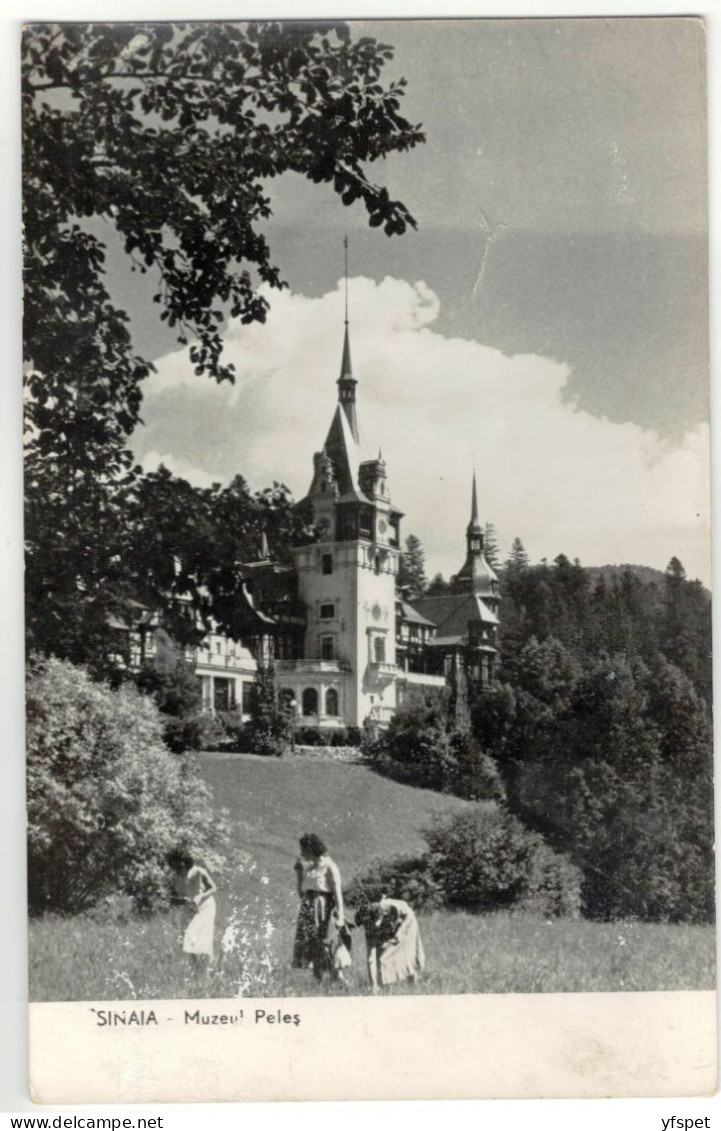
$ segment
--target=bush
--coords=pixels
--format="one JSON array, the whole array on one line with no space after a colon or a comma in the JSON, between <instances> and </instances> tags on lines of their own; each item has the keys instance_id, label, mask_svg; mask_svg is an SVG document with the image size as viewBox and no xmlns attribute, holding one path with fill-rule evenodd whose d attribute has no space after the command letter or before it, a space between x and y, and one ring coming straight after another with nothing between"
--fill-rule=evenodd
<instances>
[{"instance_id":1,"label":"bush","mask_svg":"<svg viewBox=\"0 0 721 1131\"><path fill-rule=\"evenodd\" d=\"M243 732L243 741L247 739L251 752L269 756L281 756L289 750L292 744L292 730L289 707L280 700L275 679L275 672L272 662L266 665L258 663L251 699L251 718Z\"/></svg>"},{"instance_id":2,"label":"bush","mask_svg":"<svg viewBox=\"0 0 721 1131\"><path fill-rule=\"evenodd\" d=\"M445 901L443 889L430 873L427 858L402 857L388 862L374 861L364 873L353 879L343 893L348 906L356 906L364 900L375 901L384 896L405 900L416 910L434 910L443 906Z\"/></svg>"},{"instance_id":3,"label":"bush","mask_svg":"<svg viewBox=\"0 0 721 1131\"><path fill-rule=\"evenodd\" d=\"M167 745L174 753L178 754L188 751L206 750L219 745L223 738L225 732L212 715L204 713L176 717L163 716L163 739Z\"/></svg>"},{"instance_id":4,"label":"bush","mask_svg":"<svg viewBox=\"0 0 721 1131\"><path fill-rule=\"evenodd\" d=\"M162 717L153 701L128 684L116 691L92 681L84 669L52 659L31 664L27 689L27 760L29 903L32 914L48 911L74 913L93 906L107 896L128 895L146 906L162 895L167 878L166 857L178 847L202 856L216 872L224 863L220 853L225 837L225 823L212 808L210 792L196 772L192 758L174 758L162 742Z\"/></svg>"},{"instance_id":5,"label":"bush","mask_svg":"<svg viewBox=\"0 0 721 1131\"><path fill-rule=\"evenodd\" d=\"M326 743L332 747L344 747L348 745L348 733L345 727L329 729L326 733Z\"/></svg>"},{"instance_id":6,"label":"bush","mask_svg":"<svg viewBox=\"0 0 721 1131\"><path fill-rule=\"evenodd\" d=\"M244 749L245 742L244 737L246 726L241 713L238 709L225 712L216 712L215 717L216 724L222 731L224 741L234 750Z\"/></svg>"},{"instance_id":7,"label":"bush","mask_svg":"<svg viewBox=\"0 0 721 1131\"><path fill-rule=\"evenodd\" d=\"M582 873L568 860L553 851L540 835L527 831L516 818L494 804L470 806L467 812L439 822L424 833L429 850L421 857L402 857L387 862L377 861L348 885L344 896L351 907L364 899L377 900L384 895L405 900L417 910L433 910L443 906L457 907L479 912L511 907L549 917L578 917L580 913Z\"/></svg>"},{"instance_id":8,"label":"bush","mask_svg":"<svg viewBox=\"0 0 721 1131\"><path fill-rule=\"evenodd\" d=\"M281 757L288 752L290 745L286 739L278 735L256 728L250 723L245 728L239 742L239 752L250 753L262 756L273 757Z\"/></svg>"},{"instance_id":9,"label":"bush","mask_svg":"<svg viewBox=\"0 0 721 1131\"><path fill-rule=\"evenodd\" d=\"M538 834L529 832L516 818L495 804L476 805L464 813L437 823L423 834L429 844L428 865L431 874L442 889L448 904L476 910L489 910L513 905L537 911L545 915L578 915L580 906L582 875L579 869L553 851Z\"/></svg>"},{"instance_id":10,"label":"bush","mask_svg":"<svg viewBox=\"0 0 721 1131\"><path fill-rule=\"evenodd\" d=\"M368 738L363 745L363 752L378 772L399 782L475 800L506 801L504 786L493 759L485 753L469 731L451 726L446 713L447 699L436 695L424 699L415 698L406 704L391 721L389 727L375 740Z\"/></svg>"},{"instance_id":11,"label":"bush","mask_svg":"<svg viewBox=\"0 0 721 1131\"><path fill-rule=\"evenodd\" d=\"M349 746L357 747L360 748L363 741L363 733L360 727L349 726L347 729L347 741Z\"/></svg>"},{"instance_id":12,"label":"bush","mask_svg":"<svg viewBox=\"0 0 721 1131\"><path fill-rule=\"evenodd\" d=\"M137 685L142 692L152 697L163 717L163 739L174 753L181 753L188 750L208 749L219 744L223 737L223 730L211 715L202 711L202 697L199 682L192 666L183 660L177 660L172 667L159 667L147 662L138 674L136 680Z\"/></svg>"},{"instance_id":13,"label":"bush","mask_svg":"<svg viewBox=\"0 0 721 1131\"><path fill-rule=\"evenodd\" d=\"M320 730L314 727L304 727L295 732L295 741L297 745L314 746L321 746L326 744L326 740Z\"/></svg>"}]
</instances>

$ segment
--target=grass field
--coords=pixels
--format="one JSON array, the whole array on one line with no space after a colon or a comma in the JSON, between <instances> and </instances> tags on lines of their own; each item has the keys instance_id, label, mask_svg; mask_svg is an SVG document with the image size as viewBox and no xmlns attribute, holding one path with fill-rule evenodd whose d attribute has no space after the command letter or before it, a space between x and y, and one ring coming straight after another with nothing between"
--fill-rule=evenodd
<instances>
[{"instance_id":1,"label":"grass field","mask_svg":"<svg viewBox=\"0 0 721 1131\"><path fill-rule=\"evenodd\" d=\"M228 810L234 832L234 850L218 898L217 938L223 955L217 970L196 975L179 952L177 927L171 915L106 923L89 917L33 921L30 930L31 997L35 1000L98 1000L250 995L301 996L319 992L310 974L289 968L297 904L293 868L299 834L312 830L323 836L347 881L377 857L386 858L423 849L422 831L435 814L461 810L470 803L390 782L357 765L215 754L202 756L203 771L220 806ZM419 918L429 965L419 989L405 988L395 992L476 993L701 989L714 985L714 933L711 928L640 924L599 924L580 921L550 921L506 912L482 916L439 911ZM350 989L326 992L367 993L363 944L356 943Z\"/></svg>"}]
</instances>

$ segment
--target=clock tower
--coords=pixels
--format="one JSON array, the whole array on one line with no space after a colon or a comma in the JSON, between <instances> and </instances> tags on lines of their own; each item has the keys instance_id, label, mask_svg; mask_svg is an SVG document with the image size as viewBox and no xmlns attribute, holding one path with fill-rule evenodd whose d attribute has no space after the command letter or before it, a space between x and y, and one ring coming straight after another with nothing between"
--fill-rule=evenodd
<instances>
[{"instance_id":1,"label":"clock tower","mask_svg":"<svg viewBox=\"0 0 721 1131\"><path fill-rule=\"evenodd\" d=\"M308 612L303 660L294 661L292 689L305 726L388 724L396 709L396 614L395 591L400 553L400 511L391 504L386 464L379 451L377 459L361 459L355 393L357 383L352 372L347 311L337 403L322 450L314 455L312 483L303 505L317 540L295 549L299 597ZM278 679L291 690L289 665L285 665Z\"/></svg>"}]
</instances>

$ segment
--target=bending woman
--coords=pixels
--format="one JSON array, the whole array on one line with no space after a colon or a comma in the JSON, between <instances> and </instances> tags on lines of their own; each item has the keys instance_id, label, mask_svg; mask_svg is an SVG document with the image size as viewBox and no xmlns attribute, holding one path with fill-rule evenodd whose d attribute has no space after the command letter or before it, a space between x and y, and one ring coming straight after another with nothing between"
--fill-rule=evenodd
<instances>
[{"instance_id":1,"label":"bending woman","mask_svg":"<svg viewBox=\"0 0 721 1131\"><path fill-rule=\"evenodd\" d=\"M184 929L182 944L183 952L191 955L193 961L197 963L206 958L212 963L214 952L214 935L216 912L216 903L214 897L217 888L206 869L186 853L178 852L171 855L169 862L174 874L172 886L173 902L185 908Z\"/></svg>"},{"instance_id":2,"label":"bending woman","mask_svg":"<svg viewBox=\"0 0 721 1131\"><path fill-rule=\"evenodd\" d=\"M380 986L388 986L400 981L409 980L414 984L425 965L425 956L415 913L405 901L384 897L380 901L368 904L358 909L355 916L356 925L365 929L369 977L374 994Z\"/></svg>"},{"instance_id":3,"label":"bending woman","mask_svg":"<svg viewBox=\"0 0 721 1131\"><path fill-rule=\"evenodd\" d=\"M297 968L312 968L315 977L319 982L327 972L336 980L344 981L342 970L350 965L350 955L342 940L346 937L341 877L338 867L328 854L326 846L316 834L305 834L300 840L300 855L295 865L298 893L301 901L297 923L292 965Z\"/></svg>"}]
</instances>

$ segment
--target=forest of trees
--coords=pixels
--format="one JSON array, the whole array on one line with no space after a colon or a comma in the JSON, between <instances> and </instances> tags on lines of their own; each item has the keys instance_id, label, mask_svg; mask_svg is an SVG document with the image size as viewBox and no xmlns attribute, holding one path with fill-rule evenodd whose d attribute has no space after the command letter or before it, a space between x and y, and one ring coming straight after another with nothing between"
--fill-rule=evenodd
<instances>
[{"instance_id":1,"label":"forest of trees","mask_svg":"<svg viewBox=\"0 0 721 1131\"><path fill-rule=\"evenodd\" d=\"M444 705L425 699L398 718L378 754L400 751L403 774L413 774L420 758L424 765L421 784L444 791L496 800L501 788L507 809L581 869L583 913L598 918L638 917L649 920L709 921L714 915L713 860L713 782L711 698L711 598L700 582L687 580L681 560L673 556L665 572L632 565L586 569L560 553L552 563L532 564L520 538L515 539L506 563L497 566L501 588L500 664L493 686L482 693L454 669ZM451 592L454 584L437 575L424 592ZM416 538L413 553L423 553Z\"/></svg>"}]
</instances>

